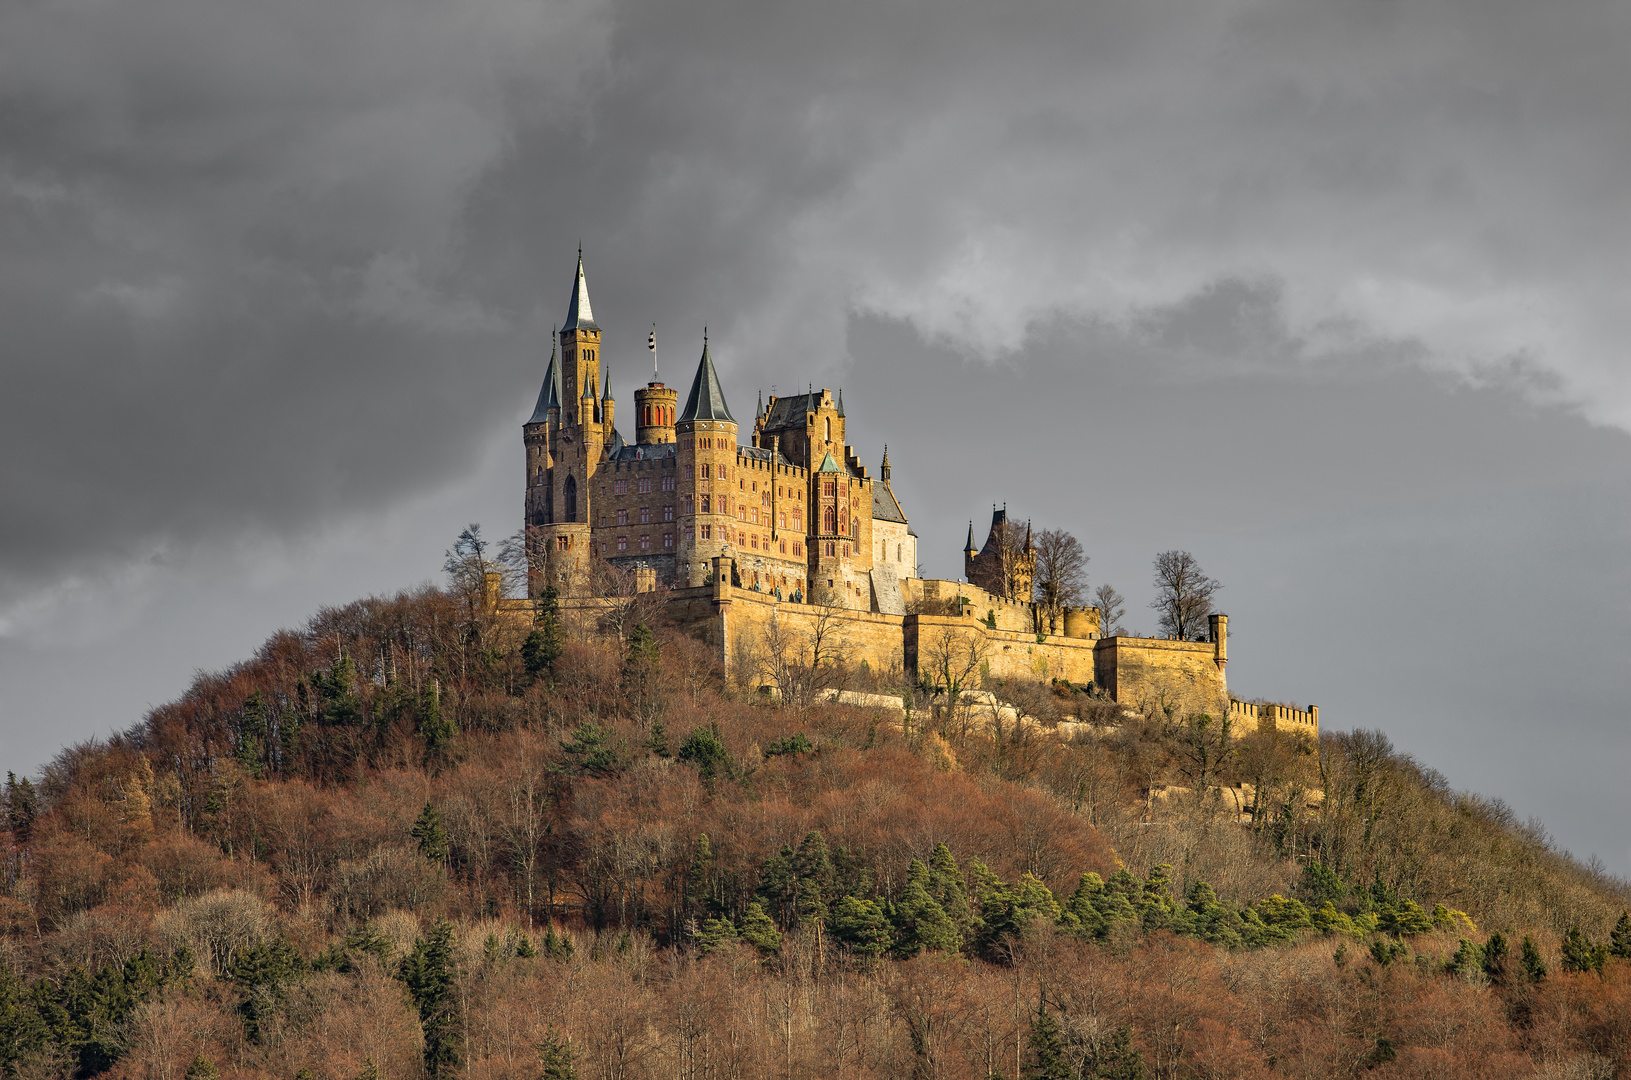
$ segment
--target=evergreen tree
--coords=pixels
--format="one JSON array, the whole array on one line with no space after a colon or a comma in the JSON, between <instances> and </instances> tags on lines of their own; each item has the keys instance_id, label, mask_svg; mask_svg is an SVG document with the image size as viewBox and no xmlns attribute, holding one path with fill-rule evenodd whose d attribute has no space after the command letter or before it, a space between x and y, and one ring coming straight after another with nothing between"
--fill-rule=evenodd
<instances>
[{"instance_id":1,"label":"evergreen tree","mask_svg":"<svg viewBox=\"0 0 1631 1080\"><path fill-rule=\"evenodd\" d=\"M716 725L694 729L682 743L678 756L679 760L691 762L698 766L702 780L711 780L719 773L730 774L730 763L729 754Z\"/></svg>"},{"instance_id":2,"label":"evergreen tree","mask_svg":"<svg viewBox=\"0 0 1631 1080\"><path fill-rule=\"evenodd\" d=\"M540 1058L540 1080L577 1080L578 1075L575 1066L576 1053L571 1046L570 1040L556 1031L552 1023L547 1029L544 1039L535 1046Z\"/></svg>"},{"instance_id":3,"label":"evergreen tree","mask_svg":"<svg viewBox=\"0 0 1631 1080\"><path fill-rule=\"evenodd\" d=\"M833 893L835 873L823 836L819 831L810 831L801 842L793 858L793 869L797 876L796 916L798 926L818 922L826 923L828 915L827 898Z\"/></svg>"},{"instance_id":4,"label":"evergreen tree","mask_svg":"<svg viewBox=\"0 0 1631 1080\"><path fill-rule=\"evenodd\" d=\"M535 679L546 675L553 675L554 666L564 652L565 636L560 617L558 589L549 585L538 598L534 628L523 643L521 653L526 670Z\"/></svg>"},{"instance_id":5,"label":"evergreen tree","mask_svg":"<svg viewBox=\"0 0 1631 1080\"><path fill-rule=\"evenodd\" d=\"M1565 935L1561 946L1562 966L1565 971L1574 972L1594 971L1601 974L1608 958L1608 950L1603 946L1593 944L1581 931L1578 926L1572 926Z\"/></svg>"},{"instance_id":6,"label":"evergreen tree","mask_svg":"<svg viewBox=\"0 0 1631 1080\"><path fill-rule=\"evenodd\" d=\"M977 932L974 915L968 899L967 890L961 871L947 844L937 843L931 854L927 887L929 894L940 906L963 938L969 938Z\"/></svg>"},{"instance_id":7,"label":"evergreen tree","mask_svg":"<svg viewBox=\"0 0 1631 1080\"><path fill-rule=\"evenodd\" d=\"M255 690L245 699L237 749L235 756L240 766L252 777L260 778L263 770L267 729L267 708L259 690Z\"/></svg>"},{"instance_id":8,"label":"evergreen tree","mask_svg":"<svg viewBox=\"0 0 1631 1080\"><path fill-rule=\"evenodd\" d=\"M39 812L39 798L37 790L30 780L25 777L19 781L13 772L8 771L5 793L6 815L8 826L19 843L28 843L31 837L33 824Z\"/></svg>"},{"instance_id":9,"label":"evergreen tree","mask_svg":"<svg viewBox=\"0 0 1631 1080\"><path fill-rule=\"evenodd\" d=\"M623 693L636 717L649 723L660 708L659 679L659 647L654 635L644 622L638 622L630 633L627 641L621 681Z\"/></svg>"},{"instance_id":10,"label":"evergreen tree","mask_svg":"<svg viewBox=\"0 0 1631 1080\"><path fill-rule=\"evenodd\" d=\"M833 907L831 921L833 936L853 954L865 961L875 960L889 949L891 940L890 928L886 916L875 901L846 895Z\"/></svg>"},{"instance_id":11,"label":"evergreen tree","mask_svg":"<svg viewBox=\"0 0 1631 1080\"><path fill-rule=\"evenodd\" d=\"M1623 911L1615 927L1611 933L1609 951L1612 956L1623 959L1631 959L1631 912Z\"/></svg>"},{"instance_id":12,"label":"evergreen tree","mask_svg":"<svg viewBox=\"0 0 1631 1080\"><path fill-rule=\"evenodd\" d=\"M1493 984L1500 985L1505 983L1509 975L1508 967L1509 945L1506 936L1497 931L1491 933L1485 943L1482 967L1483 973Z\"/></svg>"},{"instance_id":13,"label":"evergreen tree","mask_svg":"<svg viewBox=\"0 0 1631 1080\"><path fill-rule=\"evenodd\" d=\"M961 949L962 937L955 925L928 891L930 876L926 867L915 858L910 865L908 879L900 901L895 908L896 937L895 952L898 957L907 958L924 951L955 953Z\"/></svg>"},{"instance_id":14,"label":"evergreen tree","mask_svg":"<svg viewBox=\"0 0 1631 1080\"><path fill-rule=\"evenodd\" d=\"M415 733L424 740L425 748L424 753L426 762L438 761L444 756L457 730L452 721L444 718L441 707L440 681L432 677L429 684L421 694Z\"/></svg>"},{"instance_id":15,"label":"evergreen tree","mask_svg":"<svg viewBox=\"0 0 1631 1080\"><path fill-rule=\"evenodd\" d=\"M1074 1071L1070 1064L1058 1024L1044 1007L1039 1009L1031 1023L1029 1040L1030 1062L1024 1074L1025 1080L1075 1080Z\"/></svg>"},{"instance_id":16,"label":"evergreen tree","mask_svg":"<svg viewBox=\"0 0 1631 1080\"><path fill-rule=\"evenodd\" d=\"M197 1055L190 1064L185 1074L184 1080L219 1080L219 1072L213 1061L201 1055Z\"/></svg>"},{"instance_id":17,"label":"evergreen tree","mask_svg":"<svg viewBox=\"0 0 1631 1080\"><path fill-rule=\"evenodd\" d=\"M428 800L411 830L411 835L417 842L419 854L430 862L438 864L445 863L451 852L451 845L439 813Z\"/></svg>"},{"instance_id":18,"label":"evergreen tree","mask_svg":"<svg viewBox=\"0 0 1631 1080\"><path fill-rule=\"evenodd\" d=\"M670 746L666 729L661 720L653 720L644 746L659 758L666 759L672 757L672 751Z\"/></svg>"},{"instance_id":19,"label":"evergreen tree","mask_svg":"<svg viewBox=\"0 0 1631 1080\"><path fill-rule=\"evenodd\" d=\"M598 777L615 776L629 765L625 744L615 738L614 730L587 720L577 728L569 739L561 740L560 745L568 760L567 771Z\"/></svg>"},{"instance_id":20,"label":"evergreen tree","mask_svg":"<svg viewBox=\"0 0 1631 1080\"><path fill-rule=\"evenodd\" d=\"M687 872L685 905L690 915L710 908L712 900L710 882L714 858L708 836L704 833L698 835Z\"/></svg>"},{"instance_id":21,"label":"evergreen tree","mask_svg":"<svg viewBox=\"0 0 1631 1080\"><path fill-rule=\"evenodd\" d=\"M1529 935L1525 935L1521 947L1521 958L1520 962L1526 978L1529 982L1538 983L1544 980L1548 972L1537 946Z\"/></svg>"},{"instance_id":22,"label":"evergreen tree","mask_svg":"<svg viewBox=\"0 0 1631 1080\"><path fill-rule=\"evenodd\" d=\"M1122 1024L1111 1035L1094 1046L1084 1063L1080 1074L1083 1080L1147 1080L1148 1074L1139 1051L1132 1046L1130 1025Z\"/></svg>"},{"instance_id":23,"label":"evergreen tree","mask_svg":"<svg viewBox=\"0 0 1631 1080\"><path fill-rule=\"evenodd\" d=\"M453 1074L460 1062L462 1050L457 996L454 984L453 927L443 919L427 937L418 938L413 951L402 961L400 976L406 984L410 999L418 1010L424 1035L424 1059L427 1073L433 1077Z\"/></svg>"},{"instance_id":24,"label":"evergreen tree","mask_svg":"<svg viewBox=\"0 0 1631 1080\"><path fill-rule=\"evenodd\" d=\"M695 941L700 954L707 955L738 939L737 928L726 918L708 918L698 928L695 935ZM774 930L773 923L770 928Z\"/></svg>"},{"instance_id":25,"label":"evergreen tree","mask_svg":"<svg viewBox=\"0 0 1631 1080\"><path fill-rule=\"evenodd\" d=\"M764 955L780 952L782 937L775 924L764 911L760 903L756 901L750 903L738 925L737 931L742 940L758 949Z\"/></svg>"}]
</instances>

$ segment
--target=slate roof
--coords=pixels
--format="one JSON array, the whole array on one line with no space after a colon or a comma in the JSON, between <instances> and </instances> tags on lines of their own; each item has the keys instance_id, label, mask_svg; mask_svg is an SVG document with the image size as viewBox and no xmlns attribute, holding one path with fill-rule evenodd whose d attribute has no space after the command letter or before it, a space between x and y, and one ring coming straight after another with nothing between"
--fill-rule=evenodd
<instances>
[{"instance_id":1,"label":"slate roof","mask_svg":"<svg viewBox=\"0 0 1631 1080\"><path fill-rule=\"evenodd\" d=\"M803 395L793 395L774 399L765 418L765 428L804 427L806 414L816 410L820 395L807 393Z\"/></svg>"},{"instance_id":2,"label":"slate roof","mask_svg":"<svg viewBox=\"0 0 1631 1080\"><path fill-rule=\"evenodd\" d=\"M679 422L701 420L718 420L736 423L727 406L705 339L704 348L697 372L683 411L678 418Z\"/></svg>"},{"instance_id":3,"label":"slate roof","mask_svg":"<svg viewBox=\"0 0 1631 1080\"><path fill-rule=\"evenodd\" d=\"M580 248L573 290L563 330L582 328L600 330L593 317L584 274L581 248Z\"/></svg>"},{"instance_id":4,"label":"slate roof","mask_svg":"<svg viewBox=\"0 0 1631 1080\"><path fill-rule=\"evenodd\" d=\"M792 462L782 454L767 447L740 446L737 451L741 456L767 462L774 461L775 464L791 466Z\"/></svg>"},{"instance_id":5,"label":"slate roof","mask_svg":"<svg viewBox=\"0 0 1631 1080\"><path fill-rule=\"evenodd\" d=\"M872 485L873 497L873 518L903 523L907 523L907 519L888 485L880 482L876 482Z\"/></svg>"},{"instance_id":6,"label":"slate roof","mask_svg":"<svg viewBox=\"0 0 1631 1080\"><path fill-rule=\"evenodd\" d=\"M627 462L664 459L674 456L676 449L676 443L626 444L614 427L613 439L607 448L607 460L615 462Z\"/></svg>"},{"instance_id":7,"label":"slate roof","mask_svg":"<svg viewBox=\"0 0 1631 1080\"><path fill-rule=\"evenodd\" d=\"M561 404L561 376L557 347L552 346L552 354L534 413L526 424L545 423L548 419L549 408L559 408Z\"/></svg>"}]
</instances>

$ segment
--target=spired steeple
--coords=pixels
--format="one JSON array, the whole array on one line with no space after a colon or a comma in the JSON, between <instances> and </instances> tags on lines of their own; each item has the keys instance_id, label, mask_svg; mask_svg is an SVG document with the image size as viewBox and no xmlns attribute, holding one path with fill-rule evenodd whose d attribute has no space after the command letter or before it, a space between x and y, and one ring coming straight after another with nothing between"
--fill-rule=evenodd
<instances>
[{"instance_id":1,"label":"spired steeple","mask_svg":"<svg viewBox=\"0 0 1631 1080\"><path fill-rule=\"evenodd\" d=\"M887 447L885 443L882 461L880 469L880 479L887 484L891 476L891 467Z\"/></svg>"},{"instance_id":2,"label":"spired steeple","mask_svg":"<svg viewBox=\"0 0 1631 1080\"><path fill-rule=\"evenodd\" d=\"M549 410L561 408L561 380L557 341L552 346L552 353L534 413L527 424L547 423ZM557 337L552 329L552 340Z\"/></svg>"},{"instance_id":3,"label":"spired steeple","mask_svg":"<svg viewBox=\"0 0 1631 1080\"><path fill-rule=\"evenodd\" d=\"M579 251L574 286L563 330L580 329L600 329L593 317L584 272L581 245Z\"/></svg>"},{"instance_id":4,"label":"spired steeple","mask_svg":"<svg viewBox=\"0 0 1631 1080\"><path fill-rule=\"evenodd\" d=\"M968 534L964 550L966 555L971 557L977 554L978 550L975 545L972 529L972 520L970 520Z\"/></svg>"},{"instance_id":5,"label":"spired steeple","mask_svg":"<svg viewBox=\"0 0 1631 1080\"><path fill-rule=\"evenodd\" d=\"M845 413L842 394L842 388L840 387L838 394L836 406L836 415L841 418L845 417Z\"/></svg>"},{"instance_id":6,"label":"spired steeple","mask_svg":"<svg viewBox=\"0 0 1631 1080\"><path fill-rule=\"evenodd\" d=\"M727 406L718 377L710 356L707 339L705 334L704 348L694 381L679 421L716 420L736 423Z\"/></svg>"}]
</instances>

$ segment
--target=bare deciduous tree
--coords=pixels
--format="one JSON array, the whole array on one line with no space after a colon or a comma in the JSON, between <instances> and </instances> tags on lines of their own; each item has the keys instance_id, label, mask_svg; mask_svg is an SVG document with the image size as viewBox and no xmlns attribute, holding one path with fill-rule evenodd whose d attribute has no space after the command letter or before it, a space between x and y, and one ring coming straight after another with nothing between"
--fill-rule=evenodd
<instances>
[{"instance_id":1,"label":"bare deciduous tree","mask_svg":"<svg viewBox=\"0 0 1631 1080\"><path fill-rule=\"evenodd\" d=\"M1120 621L1126 616L1126 598L1118 592L1108 582L1100 585L1094 594L1095 606L1099 613L1100 637L1109 637L1127 633Z\"/></svg>"},{"instance_id":2,"label":"bare deciduous tree","mask_svg":"<svg viewBox=\"0 0 1631 1080\"><path fill-rule=\"evenodd\" d=\"M1077 538L1063 530L1047 529L1036 538L1035 553L1034 597L1041 616L1046 618L1049 633L1057 633L1066 607L1080 604L1086 585L1086 565L1089 560Z\"/></svg>"},{"instance_id":3,"label":"bare deciduous tree","mask_svg":"<svg viewBox=\"0 0 1631 1080\"><path fill-rule=\"evenodd\" d=\"M796 613L776 611L759 638L752 659L759 676L775 686L785 707L803 710L841 686L847 643L845 610L833 602L817 602Z\"/></svg>"},{"instance_id":4,"label":"bare deciduous tree","mask_svg":"<svg viewBox=\"0 0 1631 1080\"><path fill-rule=\"evenodd\" d=\"M636 625L643 623L650 628L656 626L668 598L668 589L660 585L652 591L639 592L636 573L602 559L595 559L592 565L589 584L592 595L605 601L599 622L601 631L623 642Z\"/></svg>"},{"instance_id":5,"label":"bare deciduous tree","mask_svg":"<svg viewBox=\"0 0 1631 1080\"><path fill-rule=\"evenodd\" d=\"M1222 584L1205 575L1198 563L1187 551L1170 550L1157 555L1154 564L1154 582L1156 597L1150 606L1159 613L1159 624L1162 630L1183 640L1197 639L1206 632L1208 616L1212 613L1212 598Z\"/></svg>"},{"instance_id":6,"label":"bare deciduous tree","mask_svg":"<svg viewBox=\"0 0 1631 1080\"><path fill-rule=\"evenodd\" d=\"M964 690L971 689L987 658L988 644L985 634L953 626L943 626L924 644L920 644L918 662L920 680L947 694L945 730L949 732L955 725L961 734L967 726L967 710L962 700Z\"/></svg>"}]
</instances>

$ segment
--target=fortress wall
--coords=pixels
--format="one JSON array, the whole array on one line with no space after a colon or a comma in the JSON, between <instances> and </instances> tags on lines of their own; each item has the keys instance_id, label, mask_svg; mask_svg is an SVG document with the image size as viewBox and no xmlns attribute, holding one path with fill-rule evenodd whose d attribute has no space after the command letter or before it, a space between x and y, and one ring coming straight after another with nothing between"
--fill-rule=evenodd
<instances>
[{"instance_id":1,"label":"fortress wall","mask_svg":"<svg viewBox=\"0 0 1631 1080\"><path fill-rule=\"evenodd\" d=\"M1213 643L1119 636L1095 640L1095 682L1121 704L1138 709L1158 708L1164 705L1175 706L1181 713L1202 712L1220 715L1224 707L1226 688L1224 676L1216 661L1216 647Z\"/></svg>"},{"instance_id":2,"label":"fortress wall","mask_svg":"<svg viewBox=\"0 0 1631 1080\"><path fill-rule=\"evenodd\" d=\"M1257 731L1275 731L1307 734L1318 738L1318 706L1311 706L1306 712L1282 705L1259 705L1233 700L1229 704L1229 714L1238 736Z\"/></svg>"},{"instance_id":3,"label":"fortress wall","mask_svg":"<svg viewBox=\"0 0 1631 1080\"><path fill-rule=\"evenodd\" d=\"M1074 683L1085 684L1094 680L1095 655L1094 642L1054 636L1039 642L1035 633L988 629L982 621L966 616L907 615L902 629L907 668L915 670L922 668L927 676L936 666L933 654L950 647L959 655L965 655L969 641L983 640L985 653L980 675L994 679L1066 679Z\"/></svg>"},{"instance_id":4,"label":"fortress wall","mask_svg":"<svg viewBox=\"0 0 1631 1080\"><path fill-rule=\"evenodd\" d=\"M765 646L765 634L773 619L802 644L811 640L820 620L830 609L808 604L775 601L775 596L732 588L722 619L727 645L726 664L733 674L750 669ZM849 664L857 666L864 662L873 671L889 672L904 667L902 616L838 608L829 628L839 650Z\"/></svg>"}]
</instances>

